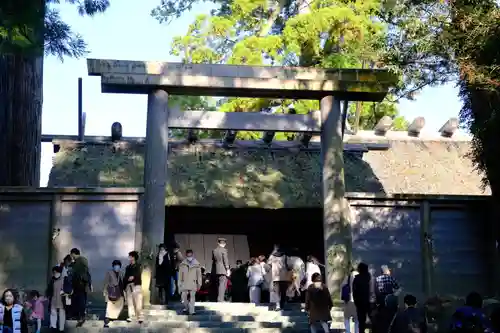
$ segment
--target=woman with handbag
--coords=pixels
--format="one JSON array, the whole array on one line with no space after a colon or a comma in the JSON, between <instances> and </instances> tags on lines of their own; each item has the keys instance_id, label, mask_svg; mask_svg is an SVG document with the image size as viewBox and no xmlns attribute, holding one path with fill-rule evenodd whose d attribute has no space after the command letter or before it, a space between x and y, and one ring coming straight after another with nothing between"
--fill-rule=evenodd
<instances>
[{"instance_id":1,"label":"woman with handbag","mask_svg":"<svg viewBox=\"0 0 500 333\"><path fill-rule=\"evenodd\" d=\"M293 301L300 301L301 293L301 284L305 277L306 276L305 265L304 261L300 258L300 254L297 248L290 250L288 260L290 279L291 283L287 291L287 296Z\"/></svg>"},{"instance_id":2,"label":"woman with handbag","mask_svg":"<svg viewBox=\"0 0 500 333\"><path fill-rule=\"evenodd\" d=\"M160 244L158 254L156 258L155 269L155 284L158 291L159 300L161 305L168 304L170 294L172 289L171 286L172 277L174 270L172 266L172 262L170 257L170 253L166 249L165 244Z\"/></svg>"},{"instance_id":3,"label":"woman with handbag","mask_svg":"<svg viewBox=\"0 0 500 333\"><path fill-rule=\"evenodd\" d=\"M104 323L105 328L109 327L110 321L118 319L119 316L124 306L124 296L123 275L121 271L122 265L119 260L114 260L112 263L112 269L106 273L104 281L104 295L106 303L106 311Z\"/></svg>"},{"instance_id":4,"label":"woman with handbag","mask_svg":"<svg viewBox=\"0 0 500 333\"><path fill-rule=\"evenodd\" d=\"M246 275L248 279L249 295L250 303L253 303L257 305L260 303L261 297L262 286L264 282L264 277L266 273L264 267L260 264L259 260L255 258L251 258L249 266L247 269Z\"/></svg>"},{"instance_id":5,"label":"woman with handbag","mask_svg":"<svg viewBox=\"0 0 500 333\"><path fill-rule=\"evenodd\" d=\"M267 264L269 265L271 273L271 278L272 286L271 284L270 302L275 304L274 311L281 311L286 303L287 293L288 286L290 282L290 266L288 262L288 258L285 252L281 250L280 245L275 245L273 251L269 257Z\"/></svg>"}]
</instances>

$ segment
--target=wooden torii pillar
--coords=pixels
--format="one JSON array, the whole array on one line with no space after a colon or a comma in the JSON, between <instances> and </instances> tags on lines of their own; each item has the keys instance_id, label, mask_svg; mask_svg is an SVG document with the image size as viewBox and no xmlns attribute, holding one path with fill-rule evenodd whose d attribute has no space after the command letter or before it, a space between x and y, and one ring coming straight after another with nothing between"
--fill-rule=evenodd
<instances>
[{"instance_id":1,"label":"wooden torii pillar","mask_svg":"<svg viewBox=\"0 0 500 333\"><path fill-rule=\"evenodd\" d=\"M346 273L350 259L352 240L350 229L350 211L345 195L342 129L343 120L340 105L341 100L358 101L382 101L390 87L395 84L397 78L384 70L356 69L329 70L310 68L261 67L225 65L207 65L153 62L87 59L89 75L101 76L102 93L121 93L148 94L146 145L144 180L145 193L143 207L142 236L141 243L142 255L153 255L157 245L164 241L165 223L165 198L167 179L168 131L175 128L189 129L246 130L251 131L321 133L323 190L325 263L327 268L326 282L332 293L337 294L342 280ZM205 111L182 111L168 109L168 94L199 96L254 97L320 100L321 110L308 115L245 113L224 113ZM152 263L145 261L144 282L151 279ZM149 303L149 286L146 282L145 291L145 304Z\"/></svg>"}]
</instances>

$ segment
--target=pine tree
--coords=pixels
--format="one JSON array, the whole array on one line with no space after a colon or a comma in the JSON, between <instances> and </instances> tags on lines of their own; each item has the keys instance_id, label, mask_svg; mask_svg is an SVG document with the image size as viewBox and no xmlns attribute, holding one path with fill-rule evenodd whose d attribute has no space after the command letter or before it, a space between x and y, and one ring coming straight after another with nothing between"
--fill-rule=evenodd
<instances>
[{"instance_id":1,"label":"pine tree","mask_svg":"<svg viewBox=\"0 0 500 333\"><path fill-rule=\"evenodd\" d=\"M61 20L57 6L60 0L1 0L0 6L0 186L39 186L41 143L41 122L43 95L43 58L45 54L55 55L61 59L65 57L82 57L86 52L86 45L81 36L71 30L70 26ZM105 11L109 4L109 0L66 0L73 5L81 15L92 15Z\"/></svg>"},{"instance_id":2,"label":"pine tree","mask_svg":"<svg viewBox=\"0 0 500 333\"><path fill-rule=\"evenodd\" d=\"M372 68L379 67L384 45L383 40L387 34L387 24L374 18L376 13L382 5L379 0L344 1L340 0L255 0L251 1L239 0L215 0L216 8L210 15L199 15L191 25L185 35L173 39L171 54L182 57L186 63L219 63L245 65L277 65L334 68ZM278 112L286 113L293 109L293 112L301 114L320 108L317 101L305 101L245 98L230 98L219 108L223 112L257 112L270 107L278 108ZM181 2L167 1L153 10L152 14L160 23L167 23L179 16L198 1L191 0ZM373 126L384 114L394 118L398 117L397 104L387 100L384 104L373 107L373 103L364 103L365 109L378 111L368 117L363 116L362 125ZM261 133L239 132L237 136L241 139L258 138ZM276 139L286 139L290 134L279 133ZM379 116L381 112L388 112ZM398 124L405 123L398 120Z\"/></svg>"}]
</instances>

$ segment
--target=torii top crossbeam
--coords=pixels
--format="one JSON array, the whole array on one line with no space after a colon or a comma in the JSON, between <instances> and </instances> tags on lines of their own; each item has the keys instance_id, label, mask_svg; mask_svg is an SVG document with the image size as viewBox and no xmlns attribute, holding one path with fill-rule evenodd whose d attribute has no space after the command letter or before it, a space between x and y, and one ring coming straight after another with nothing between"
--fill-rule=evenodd
<instances>
[{"instance_id":1,"label":"torii top crossbeam","mask_svg":"<svg viewBox=\"0 0 500 333\"><path fill-rule=\"evenodd\" d=\"M108 93L131 93L138 94L150 92L153 87L162 88L175 95L258 97L301 99L320 99L325 96L332 95L341 100L364 101L381 101L385 96L389 87L394 85L397 77L385 70L361 69L327 69L292 67L263 66L259 67L253 66L172 63L166 62L87 59L88 75L101 76L102 91Z\"/></svg>"}]
</instances>

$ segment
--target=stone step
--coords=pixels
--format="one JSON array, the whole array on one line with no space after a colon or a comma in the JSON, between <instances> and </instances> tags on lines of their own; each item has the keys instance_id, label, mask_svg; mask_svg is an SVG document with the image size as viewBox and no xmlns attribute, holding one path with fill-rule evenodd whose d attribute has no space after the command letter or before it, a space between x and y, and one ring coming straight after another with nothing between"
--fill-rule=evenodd
<instances>
[{"instance_id":1,"label":"stone step","mask_svg":"<svg viewBox=\"0 0 500 333\"><path fill-rule=\"evenodd\" d=\"M206 309L198 307L195 307L195 312L200 315L243 315L256 316L260 315L269 314L287 316L306 316L306 312L296 311L286 311L258 310L244 310L234 309L234 311L224 309L218 310ZM152 316L169 316L177 314L183 314L182 309L174 310L151 310L145 309L142 313Z\"/></svg>"},{"instance_id":2,"label":"stone step","mask_svg":"<svg viewBox=\"0 0 500 333\"><path fill-rule=\"evenodd\" d=\"M213 306L215 305L207 305L203 303L196 302L196 306L202 308L217 311L237 310L240 311L252 311L267 310L274 309L274 306L265 306L261 305L257 306L250 306L238 304L231 306L231 302L225 305ZM184 304L174 304L167 306L150 306L144 308L152 311L171 310L177 310L183 308ZM304 308L300 307L286 307L281 310L292 311L300 311Z\"/></svg>"},{"instance_id":3,"label":"stone step","mask_svg":"<svg viewBox=\"0 0 500 333\"><path fill-rule=\"evenodd\" d=\"M164 320L159 320L156 318L151 318L145 317L145 322L157 323L159 324L173 322L187 322L196 323L197 327L225 327L232 324L243 325L261 324L265 327L308 327L309 322L307 317L302 317L296 318L292 317L276 318L253 318L246 316L233 316L232 318L212 317L205 317L194 315L192 316L180 316L175 318ZM344 329L344 321L339 319L334 319L331 323L331 328L336 329Z\"/></svg>"},{"instance_id":4,"label":"stone step","mask_svg":"<svg viewBox=\"0 0 500 333\"><path fill-rule=\"evenodd\" d=\"M273 306L276 304L266 303L261 303L257 305L252 303L224 302L197 302L197 304L202 305L208 308L217 308L234 307L245 308L264 307L268 307ZM172 308L178 307L182 305L181 302L173 302L166 305L150 305L149 307L153 309L164 309L165 307ZM304 304L302 303L286 303L285 308L288 309L298 309L303 308Z\"/></svg>"},{"instance_id":5,"label":"stone step","mask_svg":"<svg viewBox=\"0 0 500 333\"><path fill-rule=\"evenodd\" d=\"M198 314L202 314L206 315L215 314L223 315L227 314L240 315L257 315L267 313L276 313L287 316L296 316L305 315L305 312L299 308L291 309L290 308L279 311L275 311L267 306L244 305L235 303L227 303L223 305L213 306L215 305L206 305L206 303L198 303L195 308L195 310ZM145 309L144 312L150 315L162 315L169 312L174 312L180 314L184 306L181 304L175 304L167 307L163 306L152 306ZM333 317L343 317L343 310L339 307L333 307L331 313ZM215 304L221 304L220 302Z\"/></svg>"},{"instance_id":6,"label":"stone step","mask_svg":"<svg viewBox=\"0 0 500 333\"><path fill-rule=\"evenodd\" d=\"M239 311L236 309L233 311L227 310L221 310L217 311L204 309L199 307L195 308L196 315L203 316L217 316L226 317L230 316L267 317L302 317L307 318L307 313L300 311L279 311L263 310L243 311ZM145 309L143 314L152 318L166 318L173 317L184 314L181 309L177 310L149 310ZM332 309L331 313L332 319L339 319L343 318L343 311L336 309Z\"/></svg>"},{"instance_id":7,"label":"stone step","mask_svg":"<svg viewBox=\"0 0 500 333\"><path fill-rule=\"evenodd\" d=\"M237 316L203 315L193 314L195 315L179 315L168 317L160 318L156 316L152 316L144 315L145 320L150 322L154 322L183 321L188 321L204 323L205 322L216 322L220 323L227 322L265 322L288 323L301 323L308 322L307 316L268 316L264 315L260 316L249 316L247 315Z\"/></svg>"},{"instance_id":8,"label":"stone step","mask_svg":"<svg viewBox=\"0 0 500 333\"><path fill-rule=\"evenodd\" d=\"M65 332L68 333L128 333L142 333L146 332L157 333L306 333L310 332L309 327L305 325L285 327L266 327L263 325L251 324L227 326L202 327L198 326L193 322L194 326L190 326L191 323L186 324L181 322L177 323L182 326L177 327L173 324L167 325L164 323L153 322L149 323L145 322L141 324L122 322L113 322L109 328L103 328L103 321L88 321L81 327L76 327L76 321L69 321L66 326ZM344 328L338 328L332 327L331 332L342 332Z\"/></svg>"},{"instance_id":9,"label":"stone step","mask_svg":"<svg viewBox=\"0 0 500 333\"><path fill-rule=\"evenodd\" d=\"M285 322L255 322L251 321L233 322L228 322L206 321L202 322L194 321L181 321L149 322L145 317L145 321L140 325L135 323L119 322L114 322L110 324L110 327L147 327L170 328L242 328L246 329L257 328L290 328L307 329L310 325L306 322L297 323Z\"/></svg>"},{"instance_id":10,"label":"stone step","mask_svg":"<svg viewBox=\"0 0 500 333\"><path fill-rule=\"evenodd\" d=\"M253 304L255 303L237 302L229 302L231 301L223 302L219 302L203 301L205 302L198 302L207 306L225 306L229 305L244 306L250 307L259 306L267 306L274 305L274 303L261 303L258 305ZM288 302L284 305L291 308L298 307L302 307L304 303L294 302ZM182 303L179 301L174 301L169 303L169 307L171 305L178 305ZM162 305L152 304L151 307L161 307L166 305Z\"/></svg>"},{"instance_id":11,"label":"stone step","mask_svg":"<svg viewBox=\"0 0 500 333\"><path fill-rule=\"evenodd\" d=\"M293 322L300 323L307 322L307 314L300 310L300 304L293 304L296 306L287 306L289 310L279 311L269 310L269 306L244 303L203 303L199 302L196 307L196 314L191 316L182 313L183 305L179 303L171 304L167 306L162 306L158 305L148 306L144 311L145 318L149 322L163 322L167 320L172 321L191 321L204 322L208 321L225 322L233 321L250 322ZM104 318L105 309L90 309L88 319L96 320ZM334 307L331 313L333 321L343 323L343 310L339 307ZM126 308L122 314L126 316ZM124 319L127 317L119 317Z\"/></svg>"}]
</instances>

